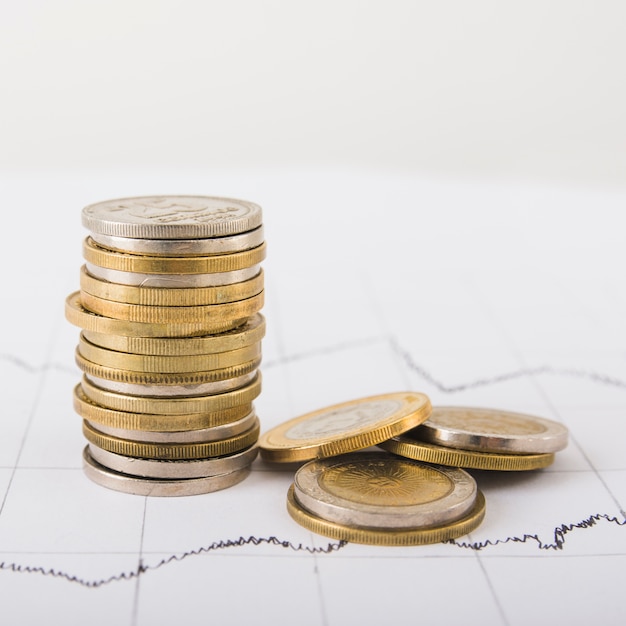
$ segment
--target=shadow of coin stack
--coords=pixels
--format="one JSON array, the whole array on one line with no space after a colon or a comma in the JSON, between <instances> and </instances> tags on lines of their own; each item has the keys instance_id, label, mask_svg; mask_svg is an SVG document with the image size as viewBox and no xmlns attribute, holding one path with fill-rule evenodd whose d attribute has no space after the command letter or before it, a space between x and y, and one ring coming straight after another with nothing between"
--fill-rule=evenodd
<instances>
[{"instance_id":1,"label":"shadow of coin stack","mask_svg":"<svg viewBox=\"0 0 626 626\"><path fill-rule=\"evenodd\" d=\"M87 477L108 488L140 495L173 496L206 493L228 487L244 480L256 455L260 424L252 405L261 388L261 341L265 332L265 320L259 312L263 305L263 272L259 264L266 257L261 208L253 203L232 199L195 196L158 196L114 200L87 206L82 213L83 225L91 232L82 245L85 264L80 271L80 291L70 295L66 302L66 319L82 329L75 359L84 376L74 390L74 408L83 419L83 432L88 442L82 456Z\"/></svg>"}]
</instances>

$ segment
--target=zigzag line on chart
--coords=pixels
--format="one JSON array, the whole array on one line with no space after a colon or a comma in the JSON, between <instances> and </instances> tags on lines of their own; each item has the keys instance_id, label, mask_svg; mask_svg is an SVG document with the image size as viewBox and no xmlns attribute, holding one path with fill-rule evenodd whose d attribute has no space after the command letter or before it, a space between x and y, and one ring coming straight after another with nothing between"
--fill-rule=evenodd
<instances>
[{"instance_id":1,"label":"zigzag line on chart","mask_svg":"<svg viewBox=\"0 0 626 626\"><path fill-rule=\"evenodd\" d=\"M594 383L626 390L626 380L598 372L569 368L558 368L548 365L518 369L489 377L481 377L465 382L451 385L436 378L424 367L414 361L410 353L399 345L394 337L374 337L337 344L330 346L284 356L263 363L262 368L269 369L290 363L341 352L378 343L386 343L389 347L404 363L408 369L440 391L451 394L514 380L520 378L541 375L554 375L564 377L583 379ZM46 363L39 366L34 366L12 354L2 353L0 359L18 367L29 373L34 374L49 370L55 370L74 375L80 374L77 369L54 362Z\"/></svg>"},{"instance_id":2,"label":"zigzag line on chart","mask_svg":"<svg viewBox=\"0 0 626 626\"><path fill-rule=\"evenodd\" d=\"M141 561L136 569L116 574L106 578L91 580L50 568L12 563L0 562L0 571L10 571L18 573L36 574L57 578L89 588L97 588L114 582L134 580L149 572L185 559L214 551L251 545L270 545L298 552L323 555L335 553L349 545L347 541L334 542L318 548L281 540L276 537L260 538L251 536L247 538L242 537L238 539L217 541L207 546L164 558L153 565L146 565ZM606 514L595 514L578 522L569 524L562 524L554 528L552 542L545 543L540 540L537 534L525 534L520 537L512 536L504 539L488 540L480 542L460 542L456 540L445 542L460 548L479 551L502 544L515 543L535 543L539 550L562 550L565 544L567 535L575 530L590 529L596 527L599 521L615 524L620 527L626 527L626 519L622 519Z\"/></svg>"}]
</instances>

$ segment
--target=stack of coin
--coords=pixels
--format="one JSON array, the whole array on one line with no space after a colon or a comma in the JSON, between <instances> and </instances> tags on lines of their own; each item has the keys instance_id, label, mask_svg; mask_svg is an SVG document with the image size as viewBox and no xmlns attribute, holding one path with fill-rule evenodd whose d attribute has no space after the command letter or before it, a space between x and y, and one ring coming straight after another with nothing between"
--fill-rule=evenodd
<instances>
[{"instance_id":1,"label":"stack of coin","mask_svg":"<svg viewBox=\"0 0 626 626\"><path fill-rule=\"evenodd\" d=\"M143 495L189 495L223 489L244 479L256 455L259 424L252 402L260 392L261 343L266 323L259 312L263 304L263 274L260 264L266 255L260 206L240 200L191 196L155 196L107 201L86 207L82 213L83 224L90 232L82 247L86 263L81 270L80 289L66 300L66 319L82 329L75 360L85 376L74 392L74 408L83 418L83 433L89 442L83 453L85 473L95 482L114 489Z\"/></svg>"},{"instance_id":2,"label":"stack of coin","mask_svg":"<svg viewBox=\"0 0 626 626\"><path fill-rule=\"evenodd\" d=\"M423 423L432 412L428 397L421 393L405 392L369 397L333 406L292 419L263 434L259 443L262 457L267 461L281 463L309 461L297 471L287 497L287 511L300 524L310 530L337 539L376 545L416 545L446 540L468 533L479 525L485 514L485 501L473 478L463 470L427 465L381 452L357 452L410 430Z\"/></svg>"},{"instance_id":3,"label":"stack of coin","mask_svg":"<svg viewBox=\"0 0 626 626\"><path fill-rule=\"evenodd\" d=\"M544 418L503 410L466 407L435 407L428 420L415 429L380 444L382 448L401 456L415 460L469 469L509 471L521 471L545 468L553 463L556 452L566 447L568 440L568 430L564 425Z\"/></svg>"}]
</instances>

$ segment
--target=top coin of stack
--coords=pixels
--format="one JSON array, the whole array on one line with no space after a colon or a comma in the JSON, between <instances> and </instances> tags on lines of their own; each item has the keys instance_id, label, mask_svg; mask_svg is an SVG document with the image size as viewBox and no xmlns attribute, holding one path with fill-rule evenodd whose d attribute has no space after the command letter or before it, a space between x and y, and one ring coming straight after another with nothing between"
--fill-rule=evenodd
<instances>
[{"instance_id":1,"label":"top coin of stack","mask_svg":"<svg viewBox=\"0 0 626 626\"><path fill-rule=\"evenodd\" d=\"M260 206L235 199L192 196L154 196L101 202L82 209L83 224L90 232L82 247L86 263L81 270L80 291L70 295L65 303L67 320L83 329L75 358L85 377L75 390L74 407L84 419L83 431L89 442L84 454L86 473L97 482L114 489L151 495L182 495L222 489L244 478L256 453L259 424L252 403L260 391L261 342L266 324L259 312L263 304L263 273L259 265L266 255Z\"/></svg>"}]
</instances>

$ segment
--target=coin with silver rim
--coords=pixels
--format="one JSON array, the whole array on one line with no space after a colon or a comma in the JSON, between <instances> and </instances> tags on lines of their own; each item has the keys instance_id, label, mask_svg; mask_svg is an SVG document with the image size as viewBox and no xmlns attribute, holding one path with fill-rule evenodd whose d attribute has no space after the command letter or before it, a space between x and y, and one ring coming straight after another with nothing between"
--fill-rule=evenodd
<instances>
[{"instance_id":1,"label":"coin with silver rim","mask_svg":"<svg viewBox=\"0 0 626 626\"><path fill-rule=\"evenodd\" d=\"M82 222L84 227L91 231L105 235L143 239L192 239L228 236L250 231L260 226L262 222L262 209L257 205L247 201L229 198L181 195L162 195L114 199L93 204L85 207L82 211Z\"/></svg>"},{"instance_id":2,"label":"coin with silver rim","mask_svg":"<svg viewBox=\"0 0 626 626\"><path fill-rule=\"evenodd\" d=\"M475 504L477 489L475 480L466 472L461 469L430 465L398 457L382 452L357 452L309 462L296 471L294 481L294 495L299 504L317 516L326 520L350 526L363 526L383 529L428 527L450 523L466 515Z\"/></svg>"},{"instance_id":3,"label":"coin with silver rim","mask_svg":"<svg viewBox=\"0 0 626 626\"><path fill-rule=\"evenodd\" d=\"M307 461L349 452L374 445L413 428L425 421L430 414L431 406L428 398L425 394L414 392L398 392L353 400L315 411L287 421L264 433L259 441L262 459L269 461L286 463Z\"/></svg>"},{"instance_id":4,"label":"coin with silver rim","mask_svg":"<svg viewBox=\"0 0 626 626\"><path fill-rule=\"evenodd\" d=\"M554 453L566 447L568 440L568 430L564 425L554 421L530 415L496 409L465 407L434 407L429 419L418 427L415 434L417 438L435 444L448 447L485 452L520 454Z\"/></svg>"}]
</instances>

